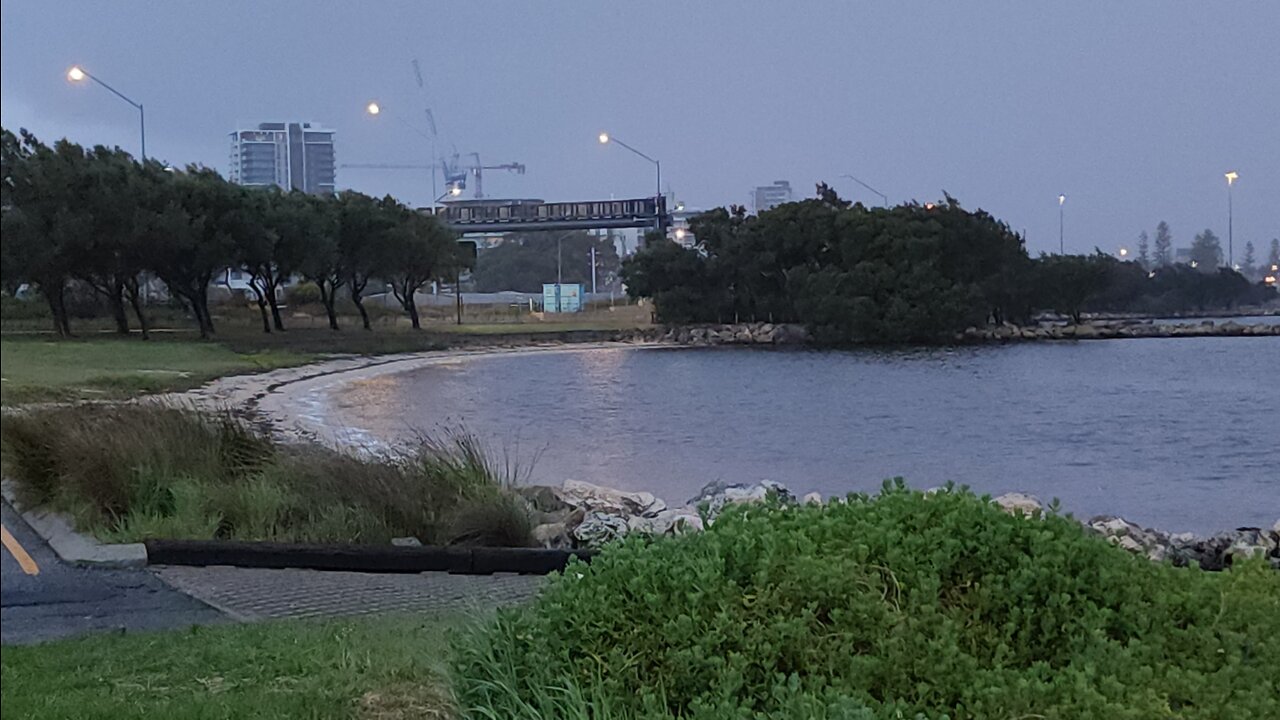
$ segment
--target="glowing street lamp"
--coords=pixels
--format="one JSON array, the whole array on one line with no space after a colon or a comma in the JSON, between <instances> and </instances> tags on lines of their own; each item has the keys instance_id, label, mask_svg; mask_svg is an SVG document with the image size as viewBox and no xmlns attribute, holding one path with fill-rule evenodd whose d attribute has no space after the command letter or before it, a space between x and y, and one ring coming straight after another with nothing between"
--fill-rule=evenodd
<instances>
[{"instance_id":1,"label":"glowing street lamp","mask_svg":"<svg viewBox=\"0 0 1280 720\"><path fill-rule=\"evenodd\" d=\"M598 141L604 145L614 143L651 162L655 165L657 181L656 185L655 208L659 211L657 228L660 232L664 226L664 219L661 211L660 204L662 195L661 186L661 167L659 161L649 156L620 140L610 135L606 132L601 132L598 136Z\"/></svg>"},{"instance_id":2,"label":"glowing street lamp","mask_svg":"<svg viewBox=\"0 0 1280 720\"><path fill-rule=\"evenodd\" d=\"M397 113L390 113L390 115L431 143L431 157L427 167L431 170L432 186L431 194L435 196L438 189L435 170L436 142L434 122L432 122L432 131L430 135L406 121ZM371 101L365 106L365 111L368 115L376 118L384 113L384 108L376 101ZM435 204L445 196L441 195L432 200L432 208L433 214L436 208Z\"/></svg>"},{"instance_id":3,"label":"glowing street lamp","mask_svg":"<svg viewBox=\"0 0 1280 720\"><path fill-rule=\"evenodd\" d=\"M1229 171L1223 176L1227 179L1228 191L1229 217L1228 238L1229 253L1228 254L1228 266L1233 265L1233 225L1232 190L1232 186L1239 176L1237 172L1233 171Z\"/></svg>"},{"instance_id":4,"label":"glowing street lamp","mask_svg":"<svg viewBox=\"0 0 1280 720\"><path fill-rule=\"evenodd\" d=\"M145 144L145 114L143 105L133 100L77 65L71 67L67 73L68 80L72 82L81 82L87 79L92 81L103 87L138 110L140 115L140 157L144 164L147 158Z\"/></svg>"}]
</instances>

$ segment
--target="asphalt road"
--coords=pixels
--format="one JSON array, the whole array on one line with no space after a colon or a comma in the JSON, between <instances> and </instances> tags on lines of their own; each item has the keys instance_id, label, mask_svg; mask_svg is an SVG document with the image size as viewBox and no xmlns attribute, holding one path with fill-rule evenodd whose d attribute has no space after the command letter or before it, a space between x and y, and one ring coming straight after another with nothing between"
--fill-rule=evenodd
<instances>
[{"instance_id":1,"label":"asphalt road","mask_svg":"<svg viewBox=\"0 0 1280 720\"><path fill-rule=\"evenodd\" d=\"M58 558L7 503L1 503L4 534L4 548L0 552L0 644L34 643L92 632L113 631L120 632L167 629L228 621L225 616L203 603L168 586L146 569L103 569L68 566Z\"/></svg>"}]
</instances>

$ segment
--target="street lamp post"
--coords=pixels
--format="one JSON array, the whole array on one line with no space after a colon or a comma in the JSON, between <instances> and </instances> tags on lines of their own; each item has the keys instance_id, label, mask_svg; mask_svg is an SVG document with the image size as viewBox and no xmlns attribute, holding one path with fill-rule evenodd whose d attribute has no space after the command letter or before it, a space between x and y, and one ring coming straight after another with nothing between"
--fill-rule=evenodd
<instances>
[{"instance_id":1,"label":"street lamp post","mask_svg":"<svg viewBox=\"0 0 1280 720\"><path fill-rule=\"evenodd\" d=\"M1239 177L1237 172L1233 171L1229 171L1224 175L1227 181L1228 189L1229 222L1228 231L1228 245L1229 249L1228 264L1228 268L1234 268L1233 255L1233 217L1232 188L1234 183Z\"/></svg>"},{"instance_id":2,"label":"street lamp post","mask_svg":"<svg viewBox=\"0 0 1280 720\"><path fill-rule=\"evenodd\" d=\"M888 198L885 194L877 190L854 176L848 174L844 174L840 177L852 180L881 198L886 208L889 206Z\"/></svg>"},{"instance_id":3,"label":"street lamp post","mask_svg":"<svg viewBox=\"0 0 1280 720\"><path fill-rule=\"evenodd\" d=\"M1065 254L1064 247L1064 205L1066 197L1065 194L1060 194L1058 197L1060 209L1060 255Z\"/></svg>"},{"instance_id":4,"label":"street lamp post","mask_svg":"<svg viewBox=\"0 0 1280 720\"><path fill-rule=\"evenodd\" d=\"M661 171L660 162L620 140L606 133L602 132L598 137L599 143L604 144L615 143L637 155L653 163L656 169L656 183L655 208L658 212L658 217L656 229L661 232L663 228L664 220L661 210Z\"/></svg>"},{"instance_id":5,"label":"street lamp post","mask_svg":"<svg viewBox=\"0 0 1280 720\"><path fill-rule=\"evenodd\" d=\"M88 79L100 85L138 110L140 115L140 140L141 160L145 163L147 157L145 143L145 113L143 105L131 99L79 66L72 66L66 75L70 81L79 82Z\"/></svg>"},{"instance_id":6,"label":"street lamp post","mask_svg":"<svg viewBox=\"0 0 1280 720\"><path fill-rule=\"evenodd\" d=\"M429 135L402 118L398 113L390 115L414 132L428 140L431 145L431 156L428 166L431 172L432 184L432 212L435 213L436 205L444 195L437 196L438 187L436 180L436 137L434 131ZM377 102L373 101L367 104L366 111L370 116L378 116L385 113L386 109Z\"/></svg>"}]
</instances>

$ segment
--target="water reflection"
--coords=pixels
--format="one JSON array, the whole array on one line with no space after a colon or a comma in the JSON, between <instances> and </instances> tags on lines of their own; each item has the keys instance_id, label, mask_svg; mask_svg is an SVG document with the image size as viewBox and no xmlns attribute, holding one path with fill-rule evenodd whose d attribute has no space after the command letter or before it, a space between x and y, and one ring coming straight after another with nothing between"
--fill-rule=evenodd
<instances>
[{"instance_id":1,"label":"water reflection","mask_svg":"<svg viewBox=\"0 0 1280 720\"><path fill-rule=\"evenodd\" d=\"M1280 473L1276 473L1280 428L1275 367L1280 367L1280 338L1199 338L1083 342L875 352L700 350L595 350L472 358L346 386L328 400L341 420L384 439L464 423L498 446L539 458L532 477L542 483L572 477L650 491L679 503L709 480L780 480L799 492L873 491L885 477L904 475L916 487L930 487L953 479L990 493L1019 489L1062 501L1077 514L1117 513L1174 530L1210 531L1245 524L1271 524L1280 514Z\"/></svg>"}]
</instances>

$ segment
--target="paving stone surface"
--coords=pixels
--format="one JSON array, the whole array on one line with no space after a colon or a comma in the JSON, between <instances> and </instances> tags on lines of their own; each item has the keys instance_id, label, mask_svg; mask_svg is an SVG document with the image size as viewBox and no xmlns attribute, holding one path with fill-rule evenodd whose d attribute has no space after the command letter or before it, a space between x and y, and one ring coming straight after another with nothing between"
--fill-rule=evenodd
<instances>
[{"instance_id":1,"label":"paving stone surface","mask_svg":"<svg viewBox=\"0 0 1280 720\"><path fill-rule=\"evenodd\" d=\"M240 620L294 617L344 616L388 612L456 611L485 610L504 605L517 604L531 599L546 580L543 576L505 574L483 575L455 575L443 573L397 574L340 572L292 569L261 569L220 566L209 567L157 566L151 570L170 585Z\"/></svg>"}]
</instances>

